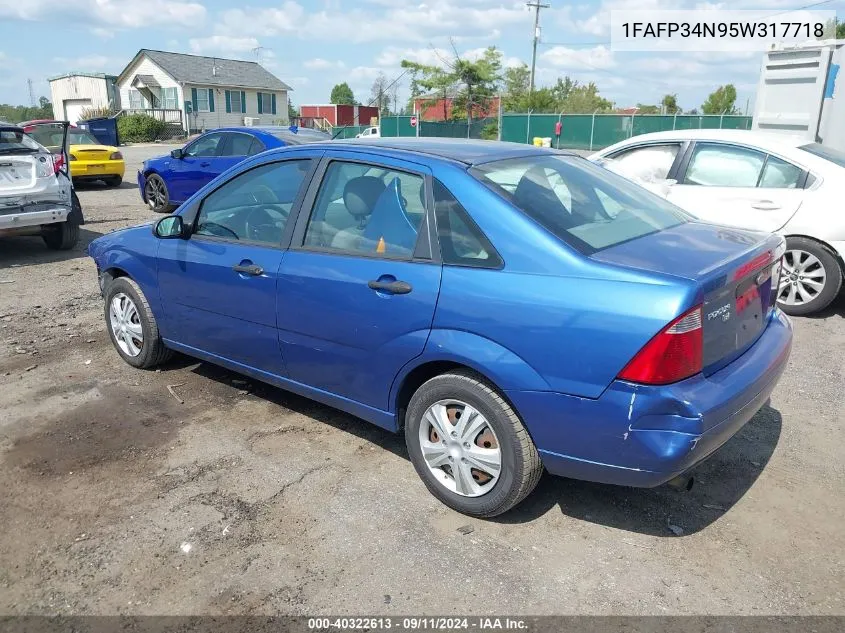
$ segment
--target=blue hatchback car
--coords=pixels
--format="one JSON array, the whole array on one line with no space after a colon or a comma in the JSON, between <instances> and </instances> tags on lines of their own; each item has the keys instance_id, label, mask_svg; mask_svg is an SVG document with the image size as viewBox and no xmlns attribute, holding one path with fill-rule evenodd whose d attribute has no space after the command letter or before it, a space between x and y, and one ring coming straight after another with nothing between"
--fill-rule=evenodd
<instances>
[{"instance_id":1,"label":"blue hatchback car","mask_svg":"<svg viewBox=\"0 0 845 633\"><path fill-rule=\"evenodd\" d=\"M191 196L175 215L98 238L88 248L98 267L108 331L120 356L133 367L153 368L178 350L343 410L392 431L403 431L412 463L430 491L453 509L475 516L493 516L510 509L533 490L544 468L555 475L645 488L676 480L730 439L766 402L785 368L793 340L790 320L774 305L784 238L697 222L676 207L580 157L548 149L513 144L426 139L385 139L314 144L266 152L241 163Z\"/></svg>"},{"instance_id":2,"label":"blue hatchback car","mask_svg":"<svg viewBox=\"0 0 845 633\"><path fill-rule=\"evenodd\" d=\"M182 148L172 150L168 156L162 156L146 160L138 172L137 179L142 199L155 212L166 213L171 211L219 175L249 157L270 149L312 142L330 140L329 135L320 131L293 127L266 126L262 127L235 127L215 129L197 137Z\"/></svg>"}]
</instances>

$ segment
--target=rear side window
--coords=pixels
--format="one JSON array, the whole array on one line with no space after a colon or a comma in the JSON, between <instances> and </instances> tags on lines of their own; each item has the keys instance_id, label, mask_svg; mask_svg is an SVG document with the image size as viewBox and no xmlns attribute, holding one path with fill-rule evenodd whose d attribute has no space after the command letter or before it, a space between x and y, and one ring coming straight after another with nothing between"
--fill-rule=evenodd
<instances>
[{"instance_id":1,"label":"rear side window","mask_svg":"<svg viewBox=\"0 0 845 633\"><path fill-rule=\"evenodd\" d=\"M434 192L435 214L442 260L444 264L478 267L500 268L503 264L499 255L459 202L444 185L435 179L433 188Z\"/></svg>"},{"instance_id":2,"label":"rear side window","mask_svg":"<svg viewBox=\"0 0 845 633\"><path fill-rule=\"evenodd\" d=\"M725 187L756 187L766 160L766 154L761 152L737 146L701 143L697 143L685 175L684 184L695 185Z\"/></svg>"},{"instance_id":3,"label":"rear side window","mask_svg":"<svg viewBox=\"0 0 845 633\"><path fill-rule=\"evenodd\" d=\"M234 133L230 135L230 141L225 153L228 156L244 156L248 155L254 138L245 134Z\"/></svg>"},{"instance_id":4,"label":"rear side window","mask_svg":"<svg viewBox=\"0 0 845 633\"><path fill-rule=\"evenodd\" d=\"M759 187L768 188L797 188L799 182L804 171L799 167L769 154L759 183Z\"/></svg>"},{"instance_id":5,"label":"rear side window","mask_svg":"<svg viewBox=\"0 0 845 633\"><path fill-rule=\"evenodd\" d=\"M656 179L666 179L681 147L680 142L671 144L651 145L641 147L637 147L613 154L612 156L625 172L648 181Z\"/></svg>"},{"instance_id":6,"label":"rear side window","mask_svg":"<svg viewBox=\"0 0 845 633\"><path fill-rule=\"evenodd\" d=\"M620 176L580 158L570 156L541 155L524 158L489 162L470 169L473 175L559 238L587 254L690 221L690 216L675 206Z\"/></svg>"}]
</instances>

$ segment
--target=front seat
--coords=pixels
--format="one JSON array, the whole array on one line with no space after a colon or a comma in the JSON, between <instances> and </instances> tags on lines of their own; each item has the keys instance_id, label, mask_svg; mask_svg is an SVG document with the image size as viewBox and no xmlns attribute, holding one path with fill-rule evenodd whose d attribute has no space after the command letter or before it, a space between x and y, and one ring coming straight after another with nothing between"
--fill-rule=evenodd
<instances>
[{"instance_id":1,"label":"front seat","mask_svg":"<svg viewBox=\"0 0 845 633\"><path fill-rule=\"evenodd\" d=\"M385 189L385 185L381 179L371 176L362 176L352 179L346 183L343 193L344 208L355 218L356 225L338 232L331 241L331 248L348 251L357 251L369 217L372 213L379 198Z\"/></svg>"}]
</instances>

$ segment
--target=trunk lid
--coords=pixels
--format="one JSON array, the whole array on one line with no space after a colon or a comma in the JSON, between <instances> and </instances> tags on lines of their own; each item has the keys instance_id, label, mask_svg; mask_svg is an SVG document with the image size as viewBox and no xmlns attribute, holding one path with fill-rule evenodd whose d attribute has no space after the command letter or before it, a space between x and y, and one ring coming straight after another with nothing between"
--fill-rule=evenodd
<instances>
[{"instance_id":1,"label":"trunk lid","mask_svg":"<svg viewBox=\"0 0 845 633\"><path fill-rule=\"evenodd\" d=\"M38 170L38 161L44 159L44 154L6 154L0 153L0 195L14 195L30 190L35 186ZM52 169L52 162L50 168Z\"/></svg>"},{"instance_id":2,"label":"trunk lid","mask_svg":"<svg viewBox=\"0 0 845 633\"><path fill-rule=\"evenodd\" d=\"M105 162L109 160L111 155L115 150L111 147L99 145L70 145L70 153L76 160L83 161L89 161Z\"/></svg>"},{"instance_id":3,"label":"trunk lid","mask_svg":"<svg viewBox=\"0 0 845 633\"><path fill-rule=\"evenodd\" d=\"M698 286L698 300L702 305L703 349L703 367L705 375L718 371L748 349L762 333L775 303L779 263L785 248L784 238L776 235L696 222L690 222L608 248L591 255L594 260L691 280Z\"/></svg>"}]
</instances>

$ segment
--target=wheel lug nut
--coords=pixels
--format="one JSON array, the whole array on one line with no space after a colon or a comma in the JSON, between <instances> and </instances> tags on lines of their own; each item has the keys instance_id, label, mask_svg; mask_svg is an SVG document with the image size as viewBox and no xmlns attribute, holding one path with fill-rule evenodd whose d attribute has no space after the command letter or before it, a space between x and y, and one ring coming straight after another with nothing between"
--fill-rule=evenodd
<instances>
[{"instance_id":1,"label":"wheel lug nut","mask_svg":"<svg viewBox=\"0 0 845 633\"><path fill-rule=\"evenodd\" d=\"M470 444L468 442L464 442L463 446L468 449L470 448Z\"/></svg>"},{"instance_id":2,"label":"wheel lug nut","mask_svg":"<svg viewBox=\"0 0 845 633\"><path fill-rule=\"evenodd\" d=\"M457 437L457 432L452 430L451 435L453 438Z\"/></svg>"}]
</instances>

